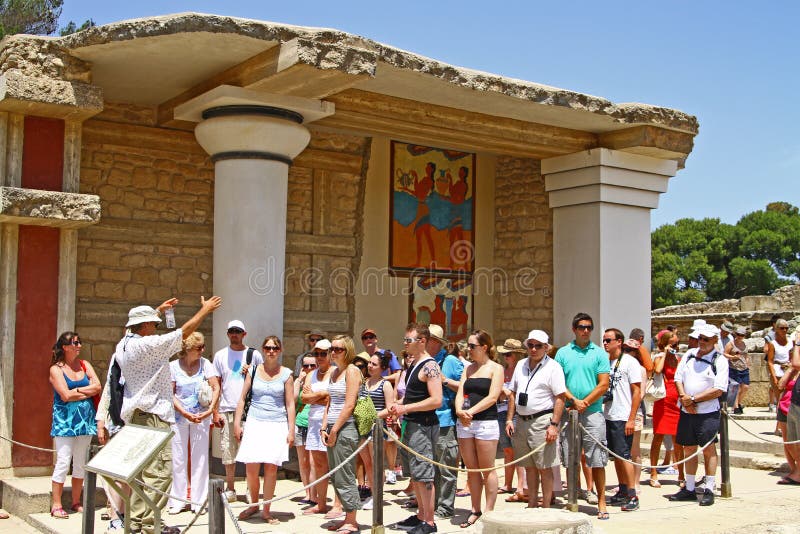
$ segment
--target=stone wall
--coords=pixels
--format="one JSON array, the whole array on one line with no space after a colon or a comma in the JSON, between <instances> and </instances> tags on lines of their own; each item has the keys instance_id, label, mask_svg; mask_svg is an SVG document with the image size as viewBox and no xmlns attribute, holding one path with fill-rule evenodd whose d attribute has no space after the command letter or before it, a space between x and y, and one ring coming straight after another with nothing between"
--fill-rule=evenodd
<instances>
[{"instance_id":1,"label":"stone wall","mask_svg":"<svg viewBox=\"0 0 800 534\"><path fill-rule=\"evenodd\" d=\"M80 192L100 195L102 214L100 224L79 230L76 318L76 328L86 342L83 354L103 370L122 332L128 308L144 303L155 306L173 295L182 299L175 313L179 324L196 310L200 296L213 294L213 212L214 168L206 153L197 145L193 133L152 127L152 111L107 103L105 113L84 124ZM331 272L357 272L361 230L360 206L363 195L363 173L368 159L369 139L314 131L308 149L297 158L289 173L287 237L287 289L284 331L286 353L293 356L301 347L301 334L315 325L337 333L351 331L353 321L352 291L332 286L346 286L347 277L331 277ZM207 340L207 355L224 345L225 340ZM250 332L249 342L256 345L268 332ZM200 329L210 336L210 323Z\"/></svg>"},{"instance_id":2,"label":"stone wall","mask_svg":"<svg viewBox=\"0 0 800 534\"><path fill-rule=\"evenodd\" d=\"M552 334L553 318L553 258L552 254L553 238L552 210L548 207L548 201L539 161L512 157L498 157L496 166L494 262L495 272L503 276L507 283L505 289L496 283L489 289L494 290L494 328L493 335L497 344L508 338L522 339L533 328L543 329ZM475 291L487 290L478 278Z\"/></svg>"}]
</instances>

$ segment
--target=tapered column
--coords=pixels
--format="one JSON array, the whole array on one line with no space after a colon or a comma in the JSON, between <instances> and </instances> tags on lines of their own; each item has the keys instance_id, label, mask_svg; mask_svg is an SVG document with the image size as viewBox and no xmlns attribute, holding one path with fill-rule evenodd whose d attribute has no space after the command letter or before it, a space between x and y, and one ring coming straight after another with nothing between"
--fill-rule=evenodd
<instances>
[{"instance_id":1,"label":"tapered column","mask_svg":"<svg viewBox=\"0 0 800 534\"><path fill-rule=\"evenodd\" d=\"M332 105L315 100L266 94L223 85L176 108L175 117L181 120L201 120L194 131L198 142L211 156L215 164L213 292L223 298L222 309L214 315L214 340L224 340L227 321L235 318L243 320L250 336L248 340L252 346L269 334L282 335L283 321L288 168L292 161L308 144L311 136L303 124L332 114Z\"/></svg>"},{"instance_id":2,"label":"tapered column","mask_svg":"<svg viewBox=\"0 0 800 534\"><path fill-rule=\"evenodd\" d=\"M599 343L603 328L619 327L627 335L632 328L638 327L650 332L651 271L650 211L657 207L660 194L666 192L668 180L677 172L677 162L606 149L593 149L588 151L542 160L542 168L553 216L554 301L554 326L556 342L562 344L572 340L571 319L578 312L590 313L595 322L594 341Z\"/></svg>"}]
</instances>

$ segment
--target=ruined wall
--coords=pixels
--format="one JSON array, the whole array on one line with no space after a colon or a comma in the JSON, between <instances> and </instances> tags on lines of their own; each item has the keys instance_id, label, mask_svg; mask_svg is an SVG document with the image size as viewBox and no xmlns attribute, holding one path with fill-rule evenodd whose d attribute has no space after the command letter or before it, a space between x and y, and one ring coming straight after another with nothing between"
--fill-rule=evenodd
<instances>
[{"instance_id":1,"label":"ruined wall","mask_svg":"<svg viewBox=\"0 0 800 534\"><path fill-rule=\"evenodd\" d=\"M495 273L502 275L506 282L505 290L496 283L490 289L495 292L494 301L494 336L496 343L501 344L507 337L523 339L532 328L543 329L552 335L553 309L552 289L553 285L553 233L552 212L549 207L539 161L512 157L497 157L495 195L495 216L494 261ZM476 275L476 291L484 291L486 287Z\"/></svg>"},{"instance_id":2,"label":"ruined wall","mask_svg":"<svg viewBox=\"0 0 800 534\"><path fill-rule=\"evenodd\" d=\"M105 112L84 124L80 192L100 195L102 212L101 223L79 231L76 318L76 328L86 342L83 354L104 370L115 343L120 339L128 308L144 303L155 306L174 295L182 300L175 313L179 324L196 311L200 295L212 295L214 170L211 161L190 132L154 128L152 110L107 103ZM287 228L287 286L284 333L287 356L299 351L301 334L315 325L338 333L351 331L353 318L349 291L331 291L331 270L339 268L357 272L362 176L369 149L369 139L314 131L309 148L297 158L289 173ZM207 355L224 345L226 340L207 340ZM256 345L268 332L250 332L249 342ZM200 329L210 336L209 322Z\"/></svg>"}]
</instances>

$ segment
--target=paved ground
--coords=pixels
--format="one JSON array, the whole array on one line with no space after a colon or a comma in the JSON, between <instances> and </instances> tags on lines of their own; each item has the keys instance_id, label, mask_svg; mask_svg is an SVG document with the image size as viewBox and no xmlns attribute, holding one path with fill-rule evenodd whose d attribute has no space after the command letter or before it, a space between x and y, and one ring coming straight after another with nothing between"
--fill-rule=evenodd
<instances>
[{"instance_id":1,"label":"paved ground","mask_svg":"<svg viewBox=\"0 0 800 534\"><path fill-rule=\"evenodd\" d=\"M677 490L676 476L661 476L662 488L654 489L646 484L646 474L643 478L640 511L625 513L610 507L611 517L607 522L595 519L596 508L580 501L580 512L590 519L596 531L608 534L639 534L645 529L649 534L687 532L699 533L766 534L784 534L800 532L800 487L776 485L778 474L765 471L732 468L732 479L733 498L727 499L718 498L714 506L702 508L693 503L671 503L666 497ZM241 523L242 531L246 533L323 533L330 523L317 516L302 516L303 507L294 501L286 500L274 504L271 512L283 522L278 526L270 526L255 518ZM385 494L384 523L389 525L408 516L409 512L399 506L404 500L397 497L396 493L404 487L404 481L392 486L387 486ZM66 534L77 534L81 533L80 514L73 514L69 520L56 520L40 513L37 518L48 531ZM461 530L457 524L465 519L469 511L469 497L456 499L457 512L454 519L437 521L440 533L468 533L474 529ZM37 532L17 518L0 521L0 534ZM770 435L775 426L773 421L746 421L746 427L767 439L774 440L781 439ZM283 480L278 482L276 494L283 495L301 486L298 482ZM185 512L176 516L167 516L167 523L183 527L190 521L192 514ZM192 534L208 533L207 515L203 515L189 531ZM360 511L358 516L363 532L369 531L371 522L371 511ZM525 505L506 503L501 497L496 507L498 511L518 509ZM616 483L613 467L608 466L608 493ZM99 521L100 513L98 509L96 532L103 532L106 524ZM227 519L226 532L235 534L236 530L232 521ZM244 494L245 486L243 481L236 484L240 496ZM731 433L747 434L731 427ZM463 473L458 487L465 486Z\"/></svg>"}]
</instances>

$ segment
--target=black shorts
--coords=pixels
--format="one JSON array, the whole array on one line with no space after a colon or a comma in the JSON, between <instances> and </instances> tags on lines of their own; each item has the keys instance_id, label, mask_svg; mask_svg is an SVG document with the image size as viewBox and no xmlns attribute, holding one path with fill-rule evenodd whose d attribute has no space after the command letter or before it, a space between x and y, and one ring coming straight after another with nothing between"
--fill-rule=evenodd
<instances>
[{"instance_id":1,"label":"black shorts","mask_svg":"<svg viewBox=\"0 0 800 534\"><path fill-rule=\"evenodd\" d=\"M719 424L720 412L717 411L704 414L691 414L681 411L677 429L676 441L679 445L686 446L703 446L713 439L715 444L717 441L716 436L719 430Z\"/></svg>"},{"instance_id":2,"label":"black shorts","mask_svg":"<svg viewBox=\"0 0 800 534\"><path fill-rule=\"evenodd\" d=\"M633 434L629 435L625 435L625 429L626 421L614 421L606 420L606 435L608 447L611 451L625 459L631 459L631 449L633 441Z\"/></svg>"}]
</instances>

